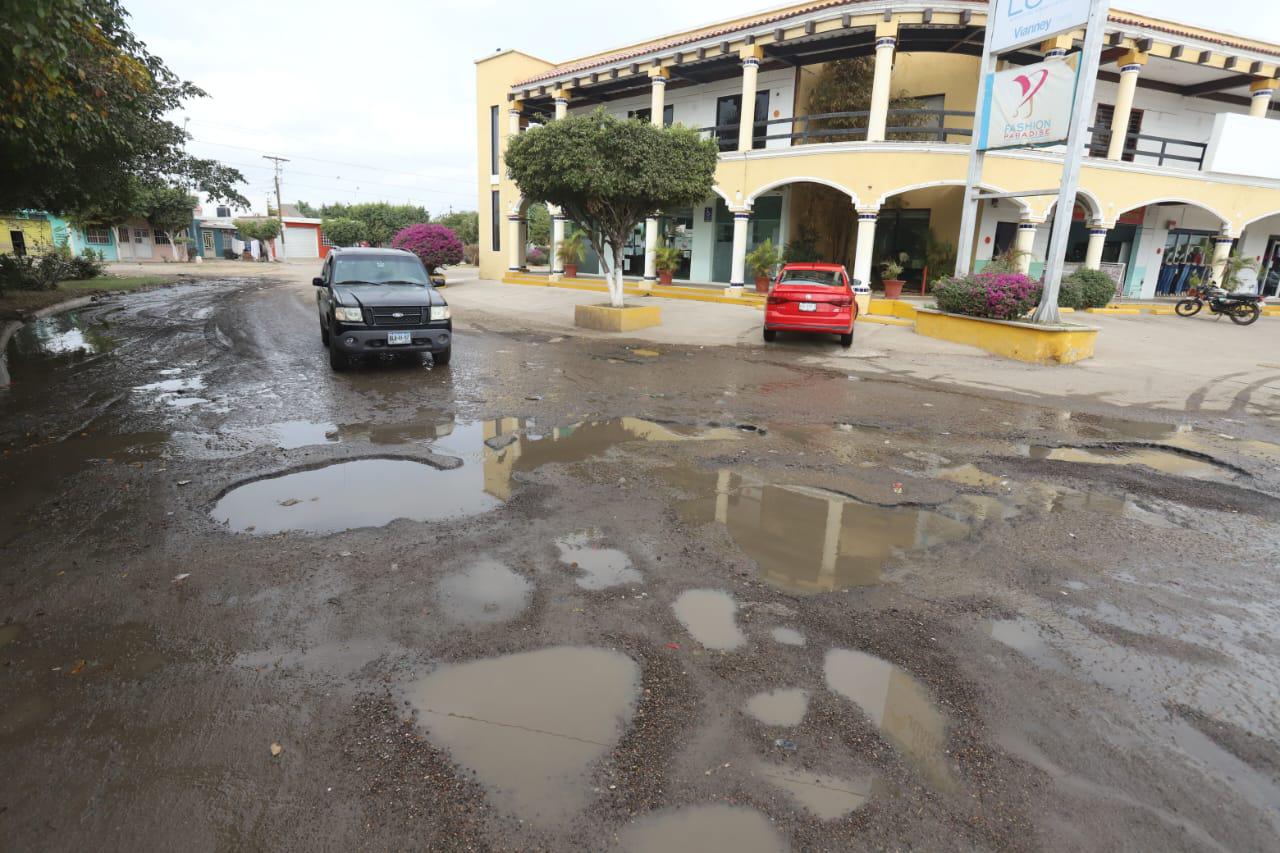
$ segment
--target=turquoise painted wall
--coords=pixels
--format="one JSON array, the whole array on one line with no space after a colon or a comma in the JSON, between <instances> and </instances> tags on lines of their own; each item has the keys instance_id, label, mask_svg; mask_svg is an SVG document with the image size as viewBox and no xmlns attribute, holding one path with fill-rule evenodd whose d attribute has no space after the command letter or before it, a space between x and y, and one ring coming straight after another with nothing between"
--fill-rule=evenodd
<instances>
[{"instance_id":1,"label":"turquoise painted wall","mask_svg":"<svg viewBox=\"0 0 1280 853\"><path fill-rule=\"evenodd\" d=\"M48 218L51 224L55 242L59 245L66 245L73 254L80 255L87 248L91 248L96 252L100 252L106 261L116 261L119 257L116 242L117 233L115 227L108 227L108 244L89 243L84 229L73 226L68 220L49 213Z\"/></svg>"}]
</instances>

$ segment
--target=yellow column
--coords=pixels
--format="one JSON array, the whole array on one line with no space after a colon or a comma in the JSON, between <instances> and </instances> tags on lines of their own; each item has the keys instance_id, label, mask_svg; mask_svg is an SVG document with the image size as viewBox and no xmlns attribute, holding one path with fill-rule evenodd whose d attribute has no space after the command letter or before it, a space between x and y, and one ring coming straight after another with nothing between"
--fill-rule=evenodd
<instances>
[{"instance_id":1,"label":"yellow column","mask_svg":"<svg viewBox=\"0 0 1280 853\"><path fill-rule=\"evenodd\" d=\"M550 248L551 280L559 280L564 273L564 266L559 257L559 251L565 237L566 219L558 208L552 208L551 212L552 226L552 240Z\"/></svg>"},{"instance_id":2,"label":"yellow column","mask_svg":"<svg viewBox=\"0 0 1280 853\"><path fill-rule=\"evenodd\" d=\"M1147 61L1147 54L1136 51L1129 51L1116 61L1121 71L1111 127L1111 135L1106 159L1119 161L1125 148L1126 138L1138 77L1142 67Z\"/></svg>"},{"instance_id":3,"label":"yellow column","mask_svg":"<svg viewBox=\"0 0 1280 853\"><path fill-rule=\"evenodd\" d=\"M759 65L763 54L760 46L751 46L740 49L743 69L742 86L742 102L741 107L738 151L750 151L753 147L753 142L755 118L754 113Z\"/></svg>"},{"instance_id":4,"label":"yellow column","mask_svg":"<svg viewBox=\"0 0 1280 853\"><path fill-rule=\"evenodd\" d=\"M524 254L522 242L523 230L523 218L517 214L508 215L509 271L516 272L520 270L524 262Z\"/></svg>"},{"instance_id":5,"label":"yellow column","mask_svg":"<svg viewBox=\"0 0 1280 853\"><path fill-rule=\"evenodd\" d=\"M1019 223L1015 241L1015 248L1017 255L1015 263L1017 271L1025 275L1029 274L1032 261L1034 257L1033 252L1036 234L1039 223L1033 220L1023 219Z\"/></svg>"},{"instance_id":6,"label":"yellow column","mask_svg":"<svg viewBox=\"0 0 1280 853\"><path fill-rule=\"evenodd\" d=\"M878 214L878 207L856 209L858 221L855 248L853 278L858 282L869 286L871 282L873 261L875 231Z\"/></svg>"},{"instance_id":7,"label":"yellow column","mask_svg":"<svg viewBox=\"0 0 1280 853\"><path fill-rule=\"evenodd\" d=\"M1083 267L1087 269L1096 270L1100 269L1105 240L1109 230L1109 226L1098 223L1090 224L1088 232L1088 242Z\"/></svg>"},{"instance_id":8,"label":"yellow column","mask_svg":"<svg viewBox=\"0 0 1280 853\"><path fill-rule=\"evenodd\" d=\"M1212 263L1211 280L1214 285L1222 286L1226 264L1231 252L1231 248L1235 238L1226 234L1213 237L1214 249Z\"/></svg>"},{"instance_id":9,"label":"yellow column","mask_svg":"<svg viewBox=\"0 0 1280 853\"><path fill-rule=\"evenodd\" d=\"M554 92L553 96L555 109L554 115L556 120L562 120L567 116L569 99L570 95L568 89L561 89Z\"/></svg>"},{"instance_id":10,"label":"yellow column","mask_svg":"<svg viewBox=\"0 0 1280 853\"><path fill-rule=\"evenodd\" d=\"M1256 117L1267 117L1273 95L1277 86L1277 81L1273 79L1256 79L1251 85L1251 106L1250 115Z\"/></svg>"},{"instance_id":11,"label":"yellow column","mask_svg":"<svg viewBox=\"0 0 1280 853\"><path fill-rule=\"evenodd\" d=\"M867 136L867 142L883 142L886 136L887 112L889 107L894 50L896 45L897 22L882 22L877 23L876 35L874 76L873 80Z\"/></svg>"},{"instance_id":12,"label":"yellow column","mask_svg":"<svg viewBox=\"0 0 1280 853\"><path fill-rule=\"evenodd\" d=\"M1073 38L1069 35L1060 35L1053 38L1046 40L1040 44L1040 48L1045 54L1045 59L1060 58L1064 58L1073 45Z\"/></svg>"},{"instance_id":13,"label":"yellow column","mask_svg":"<svg viewBox=\"0 0 1280 853\"><path fill-rule=\"evenodd\" d=\"M741 296L745 281L745 262L749 233L750 208L733 209L734 217L731 274L729 294L735 296Z\"/></svg>"},{"instance_id":14,"label":"yellow column","mask_svg":"<svg viewBox=\"0 0 1280 853\"><path fill-rule=\"evenodd\" d=\"M653 124L659 127L663 126L663 118L665 110L665 89L669 74L668 68L653 68L648 72L651 79L651 120Z\"/></svg>"},{"instance_id":15,"label":"yellow column","mask_svg":"<svg viewBox=\"0 0 1280 853\"><path fill-rule=\"evenodd\" d=\"M729 469L720 469L717 474L715 516L715 520L721 524L727 524L731 483L731 473Z\"/></svg>"},{"instance_id":16,"label":"yellow column","mask_svg":"<svg viewBox=\"0 0 1280 853\"><path fill-rule=\"evenodd\" d=\"M520 124L522 112L522 102L518 100L510 102L508 113L509 121L508 134L511 138L520 134Z\"/></svg>"},{"instance_id":17,"label":"yellow column","mask_svg":"<svg viewBox=\"0 0 1280 853\"><path fill-rule=\"evenodd\" d=\"M822 557L817 583L818 589L833 590L836 584L835 569L839 554L839 546L842 529L842 517L845 501L829 497L824 534Z\"/></svg>"}]
</instances>

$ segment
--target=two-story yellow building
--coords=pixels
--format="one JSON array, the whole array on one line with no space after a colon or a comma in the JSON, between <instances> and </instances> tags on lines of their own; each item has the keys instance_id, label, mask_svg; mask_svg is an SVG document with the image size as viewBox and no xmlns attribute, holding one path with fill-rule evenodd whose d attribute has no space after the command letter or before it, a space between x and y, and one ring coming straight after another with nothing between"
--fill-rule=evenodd
<instances>
[{"instance_id":1,"label":"two-story yellow building","mask_svg":"<svg viewBox=\"0 0 1280 853\"><path fill-rule=\"evenodd\" d=\"M879 260L901 258L909 288L946 273L947 245L957 241L988 5L984 0L925 3L901 0L827 1L793 5L557 64L517 51L500 52L476 62L481 276L492 279L526 267L528 204L506 175L502 157L507 138L534 124L601 107L618 116L693 127L718 140L721 151L714 196L691 208L664 211L638 228L624 250L627 276L646 281L655 279L654 250L663 243L682 249L677 281L724 284L737 293L750 279L744 256L764 240L849 265L856 279L874 281ZM1275 295L1280 278L1280 105L1271 102L1280 74L1280 47L1114 10L1109 15L1091 119L1092 131L1067 250L1067 262L1110 271L1128 298L1182 293L1193 276L1214 276L1231 250L1261 262L1264 293ZM1039 195L983 201L971 249L977 270L1007 248L1023 249L1036 275L1047 252L1054 196ZM1061 146L990 152L981 184L990 191L1013 192L1057 186L1063 160ZM870 86L864 109L821 112L838 73L853 70L858 60ZM1004 56L1002 66L1033 63L1081 49L1082 31ZM570 225L553 212L549 275L558 276L555 249ZM589 255L580 268L589 275L598 263Z\"/></svg>"}]
</instances>

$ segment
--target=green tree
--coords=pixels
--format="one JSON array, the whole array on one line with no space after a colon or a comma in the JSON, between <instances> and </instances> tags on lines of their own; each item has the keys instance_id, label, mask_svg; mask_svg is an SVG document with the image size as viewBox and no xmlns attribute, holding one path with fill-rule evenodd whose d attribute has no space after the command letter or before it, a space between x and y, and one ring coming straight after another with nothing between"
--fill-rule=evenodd
<instances>
[{"instance_id":1,"label":"green tree","mask_svg":"<svg viewBox=\"0 0 1280 853\"><path fill-rule=\"evenodd\" d=\"M335 217L322 219L322 234L333 246L346 247L356 246L366 239L366 231L364 223L358 220L345 217Z\"/></svg>"},{"instance_id":2,"label":"green tree","mask_svg":"<svg viewBox=\"0 0 1280 853\"><path fill-rule=\"evenodd\" d=\"M191 224L193 211L197 199L182 187L159 183L151 183L144 186L141 194L140 213L155 229L164 233L170 240L174 260L186 260L185 250L179 255L180 244Z\"/></svg>"},{"instance_id":3,"label":"green tree","mask_svg":"<svg viewBox=\"0 0 1280 853\"><path fill-rule=\"evenodd\" d=\"M307 218L322 218L321 211L307 202L299 200L294 204L300 215Z\"/></svg>"},{"instance_id":4,"label":"green tree","mask_svg":"<svg viewBox=\"0 0 1280 853\"><path fill-rule=\"evenodd\" d=\"M620 120L599 109L590 115L573 116L531 129L510 140L506 156L508 172L530 202L554 204L583 228L598 254L607 277L612 306L623 307L622 252L628 237L643 218L663 209L694 205L712 194L719 147L713 140L702 140L696 130L682 127L661 128L636 120Z\"/></svg>"},{"instance_id":5,"label":"green tree","mask_svg":"<svg viewBox=\"0 0 1280 853\"><path fill-rule=\"evenodd\" d=\"M421 223L428 223L432 220L427 210L421 206L411 205L393 205L386 202L352 204L338 203L323 206L321 210L322 218L334 219L339 218L355 219L363 223L365 230L364 239L377 246L388 245L395 234L412 224Z\"/></svg>"},{"instance_id":6,"label":"green tree","mask_svg":"<svg viewBox=\"0 0 1280 853\"><path fill-rule=\"evenodd\" d=\"M234 219L234 225L242 237L249 240L261 240L263 244L260 260L265 261L269 259L266 243L280 234L280 220L273 218L256 218L248 219Z\"/></svg>"},{"instance_id":7,"label":"green tree","mask_svg":"<svg viewBox=\"0 0 1280 853\"><path fill-rule=\"evenodd\" d=\"M526 217L528 242L533 245L545 247L549 246L551 238L551 223L550 214L546 206L541 204L531 204L527 210Z\"/></svg>"},{"instance_id":8,"label":"green tree","mask_svg":"<svg viewBox=\"0 0 1280 853\"><path fill-rule=\"evenodd\" d=\"M185 152L186 131L164 118L185 101L206 94L194 85L179 79L132 34L120 0L8 0L0 24L0 183L0 209L41 209L65 211L97 207L118 207L128 202L136 179L171 181L201 189L215 198L248 205L235 187L244 180L242 173L211 160L192 157Z\"/></svg>"},{"instance_id":9,"label":"green tree","mask_svg":"<svg viewBox=\"0 0 1280 853\"><path fill-rule=\"evenodd\" d=\"M455 232L464 245L476 245L479 241L479 220L477 211L458 211L437 216L434 222L447 226Z\"/></svg>"},{"instance_id":10,"label":"green tree","mask_svg":"<svg viewBox=\"0 0 1280 853\"><path fill-rule=\"evenodd\" d=\"M807 99L808 114L813 115L847 112L869 112L874 74L874 60L868 57L830 61L824 65ZM866 115L824 119L811 122L810 131L818 131L824 129L864 129L869 125ZM910 127L924 126L934 123L934 117L925 115L891 115L887 126ZM889 109L923 109L924 103L901 94L890 100ZM812 139L816 142L848 141L860 138L858 134L842 133L827 135L819 134ZM898 134L892 136L896 139L934 139L932 134Z\"/></svg>"}]
</instances>

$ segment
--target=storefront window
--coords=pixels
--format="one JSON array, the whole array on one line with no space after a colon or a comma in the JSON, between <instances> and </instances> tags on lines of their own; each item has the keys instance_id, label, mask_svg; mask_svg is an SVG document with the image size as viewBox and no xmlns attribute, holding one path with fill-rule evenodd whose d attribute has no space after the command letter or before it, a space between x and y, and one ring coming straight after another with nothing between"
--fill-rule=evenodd
<instances>
[{"instance_id":1,"label":"storefront window","mask_svg":"<svg viewBox=\"0 0 1280 853\"><path fill-rule=\"evenodd\" d=\"M878 263L890 258L901 263L903 268L900 278L910 283L920 283L926 263L925 250L929 231L930 209L886 209L882 208L877 221L873 257L873 278L879 280ZM906 259L900 259L905 253Z\"/></svg>"}]
</instances>

